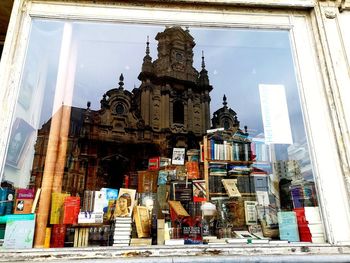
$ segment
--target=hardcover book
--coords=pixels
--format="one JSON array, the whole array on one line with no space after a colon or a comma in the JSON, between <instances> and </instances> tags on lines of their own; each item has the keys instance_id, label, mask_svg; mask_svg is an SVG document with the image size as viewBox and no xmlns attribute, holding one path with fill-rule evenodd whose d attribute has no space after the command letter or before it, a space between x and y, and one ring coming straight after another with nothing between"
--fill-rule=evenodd
<instances>
[{"instance_id":1,"label":"hardcover book","mask_svg":"<svg viewBox=\"0 0 350 263\"><path fill-rule=\"evenodd\" d=\"M282 240L287 240L290 242L296 242L300 241L299 236L298 228L297 219L295 212L290 211L286 212L279 212L277 213L278 219L280 238Z\"/></svg>"},{"instance_id":2,"label":"hardcover book","mask_svg":"<svg viewBox=\"0 0 350 263\"><path fill-rule=\"evenodd\" d=\"M65 198L63 208L64 206L63 217L63 224L77 224L78 222L78 217L80 210L80 197L69 196Z\"/></svg>"},{"instance_id":3,"label":"hardcover book","mask_svg":"<svg viewBox=\"0 0 350 263\"><path fill-rule=\"evenodd\" d=\"M17 189L16 192L16 197L14 209L14 214L27 214L31 213L33 203L34 195L34 189Z\"/></svg>"},{"instance_id":4,"label":"hardcover book","mask_svg":"<svg viewBox=\"0 0 350 263\"><path fill-rule=\"evenodd\" d=\"M146 206L136 206L134 209L134 218L136 226L137 232L138 237L141 238L145 237L149 237L150 233L150 215L149 217L150 212L147 208Z\"/></svg>"},{"instance_id":5,"label":"hardcover book","mask_svg":"<svg viewBox=\"0 0 350 263\"><path fill-rule=\"evenodd\" d=\"M50 224L60 224L61 222L63 209L64 199L69 196L69 194L63 193L52 193L51 206L50 220Z\"/></svg>"},{"instance_id":6,"label":"hardcover book","mask_svg":"<svg viewBox=\"0 0 350 263\"><path fill-rule=\"evenodd\" d=\"M174 213L176 218L181 218L189 216L189 215L182 205L181 202L177 201L168 201L171 211L172 212Z\"/></svg>"},{"instance_id":7,"label":"hardcover book","mask_svg":"<svg viewBox=\"0 0 350 263\"><path fill-rule=\"evenodd\" d=\"M15 249L32 248L34 235L35 221L35 214L27 214L25 215L9 215L6 225L5 232L3 247L7 249Z\"/></svg>"},{"instance_id":8,"label":"hardcover book","mask_svg":"<svg viewBox=\"0 0 350 263\"><path fill-rule=\"evenodd\" d=\"M188 179L200 179L199 166L197 161L189 161L187 162L186 163L186 167L187 171Z\"/></svg>"},{"instance_id":9,"label":"hardcover book","mask_svg":"<svg viewBox=\"0 0 350 263\"><path fill-rule=\"evenodd\" d=\"M193 201L196 202L202 202L207 200L207 196L205 180L194 180L192 181L193 189Z\"/></svg>"},{"instance_id":10,"label":"hardcover book","mask_svg":"<svg viewBox=\"0 0 350 263\"><path fill-rule=\"evenodd\" d=\"M222 183L229 197L241 197L241 195L238 189L236 183L237 185L237 179L222 179Z\"/></svg>"},{"instance_id":11,"label":"hardcover book","mask_svg":"<svg viewBox=\"0 0 350 263\"><path fill-rule=\"evenodd\" d=\"M193 191L192 182L182 181L174 181L176 182L171 182L171 200L181 201L185 202L189 201L193 201L192 200Z\"/></svg>"},{"instance_id":12,"label":"hardcover book","mask_svg":"<svg viewBox=\"0 0 350 263\"><path fill-rule=\"evenodd\" d=\"M138 171L138 189L137 187L138 193L148 193L152 192L153 193L157 192L158 172L159 171Z\"/></svg>"}]
</instances>

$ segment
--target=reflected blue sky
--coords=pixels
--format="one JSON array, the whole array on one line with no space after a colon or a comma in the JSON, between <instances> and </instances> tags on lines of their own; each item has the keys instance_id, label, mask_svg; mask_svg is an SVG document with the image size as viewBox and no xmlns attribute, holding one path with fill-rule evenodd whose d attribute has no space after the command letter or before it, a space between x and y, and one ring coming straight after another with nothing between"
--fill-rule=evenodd
<instances>
[{"instance_id":1,"label":"reflected blue sky","mask_svg":"<svg viewBox=\"0 0 350 263\"><path fill-rule=\"evenodd\" d=\"M229 107L236 111L242 127L247 124L250 134L253 136L263 132L258 85L263 84L283 84L286 89L288 108L294 141L300 141L304 139L305 135L299 98L288 31L284 30L270 30L219 28L202 28L190 27L189 29L196 42L194 49L194 66L199 72L201 68L201 52L204 51L206 67L213 90L211 94L211 114L222 106L222 96L226 94ZM157 57L157 43L155 36L166 28L163 26L73 22L74 38L78 47L78 59L77 59L73 106L85 108L87 101L92 101L91 109L99 110L101 97L107 90L118 87L119 76L123 72L125 88L131 91L134 87L138 87L140 83L137 77L140 72L145 51L147 38L149 35L151 56L154 61ZM42 112L41 123L45 122L51 117L53 97L57 74L58 59L63 29L63 22L57 21L34 20L28 55L32 46L43 46L43 50L49 58L49 69L47 73L47 83L44 108ZM43 35L52 35L44 44L42 41Z\"/></svg>"}]
</instances>

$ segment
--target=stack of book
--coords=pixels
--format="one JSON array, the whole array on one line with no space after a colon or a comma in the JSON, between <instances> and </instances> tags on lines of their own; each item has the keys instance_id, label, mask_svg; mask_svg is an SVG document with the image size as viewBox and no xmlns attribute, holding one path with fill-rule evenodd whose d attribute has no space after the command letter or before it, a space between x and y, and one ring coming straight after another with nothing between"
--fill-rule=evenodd
<instances>
[{"instance_id":1,"label":"stack of book","mask_svg":"<svg viewBox=\"0 0 350 263\"><path fill-rule=\"evenodd\" d=\"M311 238L313 243L324 243L326 242L325 238L324 229L321 220L319 209L319 207L315 206L317 207L305 207L305 218L308 223L308 226L311 234Z\"/></svg>"},{"instance_id":2,"label":"stack of book","mask_svg":"<svg viewBox=\"0 0 350 263\"><path fill-rule=\"evenodd\" d=\"M115 220L113 242L113 246L129 246L131 237L132 226L132 221L131 217L116 217Z\"/></svg>"}]
</instances>

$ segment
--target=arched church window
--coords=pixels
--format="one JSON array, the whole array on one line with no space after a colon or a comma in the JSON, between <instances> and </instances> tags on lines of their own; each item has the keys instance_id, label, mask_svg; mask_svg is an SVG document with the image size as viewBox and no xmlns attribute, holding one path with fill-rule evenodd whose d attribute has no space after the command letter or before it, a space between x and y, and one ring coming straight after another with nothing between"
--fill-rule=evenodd
<instances>
[{"instance_id":1,"label":"arched church window","mask_svg":"<svg viewBox=\"0 0 350 263\"><path fill-rule=\"evenodd\" d=\"M184 124L184 106L182 102L180 101L175 101L173 105L173 122L175 123L179 123Z\"/></svg>"},{"instance_id":2,"label":"arched church window","mask_svg":"<svg viewBox=\"0 0 350 263\"><path fill-rule=\"evenodd\" d=\"M230 123L228 119L225 119L223 125L225 130L229 129L230 127Z\"/></svg>"}]
</instances>

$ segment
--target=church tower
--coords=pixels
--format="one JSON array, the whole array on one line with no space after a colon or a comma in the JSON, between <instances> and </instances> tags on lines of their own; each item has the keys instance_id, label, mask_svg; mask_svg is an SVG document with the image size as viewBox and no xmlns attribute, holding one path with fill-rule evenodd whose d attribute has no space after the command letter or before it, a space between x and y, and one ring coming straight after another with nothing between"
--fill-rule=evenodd
<instances>
[{"instance_id":1,"label":"church tower","mask_svg":"<svg viewBox=\"0 0 350 263\"><path fill-rule=\"evenodd\" d=\"M172 146L182 147L187 146L186 139L178 140L180 134L186 137L189 133L198 138L204 135L210 127L210 92L213 88L209 83L207 72L205 69L204 56L202 56L202 69L199 73L193 66L193 49L195 45L194 39L190 34L188 30L185 30L180 27L168 27L162 32L158 33L155 38L158 42L158 58L153 61L150 55L149 44L147 39L146 54L143 60L142 70L138 78L142 82L139 88L133 91L137 98L141 116L145 124L145 129L155 132L167 133L178 137L174 142Z\"/></svg>"}]
</instances>

